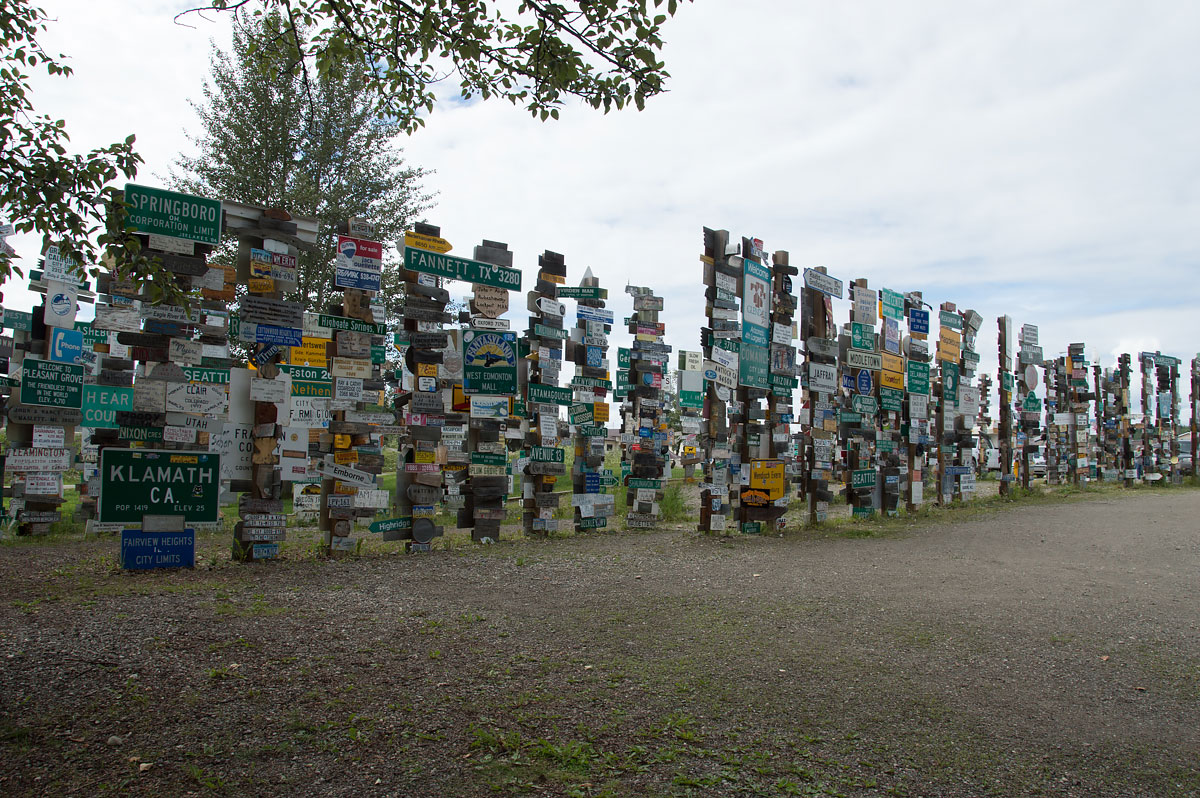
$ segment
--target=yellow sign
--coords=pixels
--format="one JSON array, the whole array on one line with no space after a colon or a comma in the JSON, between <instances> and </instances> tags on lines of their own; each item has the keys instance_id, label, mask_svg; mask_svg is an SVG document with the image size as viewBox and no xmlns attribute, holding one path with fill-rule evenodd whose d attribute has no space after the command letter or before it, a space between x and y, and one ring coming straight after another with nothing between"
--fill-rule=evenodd
<instances>
[{"instance_id":1,"label":"yellow sign","mask_svg":"<svg viewBox=\"0 0 1200 798\"><path fill-rule=\"evenodd\" d=\"M448 252L452 250L452 246L446 239L439 237L426 235L413 232L406 232L404 240L406 246L442 253Z\"/></svg>"},{"instance_id":2,"label":"yellow sign","mask_svg":"<svg viewBox=\"0 0 1200 798\"><path fill-rule=\"evenodd\" d=\"M880 386L901 390L904 390L904 374L890 371L882 371L880 374Z\"/></svg>"},{"instance_id":3,"label":"yellow sign","mask_svg":"<svg viewBox=\"0 0 1200 798\"><path fill-rule=\"evenodd\" d=\"M784 496L786 479L785 464L779 460L752 460L750 466L750 481L749 486L751 490L763 491L767 496L768 501L776 501Z\"/></svg>"},{"instance_id":4,"label":"yellow sign","mask_svg":"<svg viewBox=\"0 0 1200 798\"><path fill-rule=\"evenodd\" d=\"M951 344L957 347L961 345L961 334L953 329L945 327L940 327L940 341L944 343Z\"/></svg>"},{"instance_id":5,"label":"yellow sign","mask_svg":"<svg viewBox=\"0 0 1200 798\"><path fill-rule=\"evenodd\" d=\"M696 446L684 446L683 449L683 455L686 457L692 457L696 455Z\"/></svg>"},{"instance_id":6,"label":"yellow sign","mask_svg":"<svg viewBox=\"0 0 1200 798\"><path fill-rule=\"evenodd\" d=\"M301 346L291 347L291 352L289 358L291 365L307 365L313 367L327 367L328 363L327 349L328 339L304 337Z\"/></svg>"},{"instance_id":7,"label":"yellow sign","mask_svg":"<svg viewBox=\"0 0 1200 798\"><path fill-rule=\"evenodd\" d=\"M540 273L540 278L552 283L561 284L565 284L565 275L557 275L549 274L544 271Z\"/></svg>"},{"instance_id":8,"label":"yellow sign","mask_svg":"<svg viewBox=\"0 0 1200 798\"><path fill-rule=\"evenodd\" d=\"M429 464L435 462L435 452L429 451L414 451L414 462L421 464Z\"/></svg>"},{"instance_id":9,"label":"yellow sign","mask_svg":"<svg viewBox=\"0 0 1200 798\"><path fill-rule=\"evenodd\" d=\"M274 290L273 280L270 278L250 277L248 283L248 287L249 291L259 293L268 293Z\"/></svg>"},{"instance_id":10,"label":"yellow sign","mask_svg":"<svg viewBox=\"0 0 1200 798\"><path fill-rule=\"evenodd\" d=\"M593 403L593 417L596 424L607 422L610 417L610 407L608 403L600 402Z\"/></svg>"},{"instance_id":11,"label":"yellow sign","mask_svg":"<svg viewBox=\"0 0 1200 798\"><path fill-rule=\"evenodd\" d=\"M417 377L437 377L438 364L426 363L417 363Z\"/></svg>"},{"instance_id":12,"label":"yellow sign","mask_svg":"<svg viewBox=\"0 0 1200 798\"><path fill-rule=\"evenodd\" d=\"M957 362L960 358L960 351L957 347L949 348L940 341L937 348L937 359L949 362Z\"/></svg>"},{"instance_id":13,"label":"yellow sign","mask_svg":"<svg viewBox=\"0 0 1200 798\"><path fill-rule=\"evenodd\" d=\"M903 373L905 369L903 358L887 353L882 353L882 366L884 371L889 372Z\"/></svg>"},{"instance_id":14,"label":"yellow sign","mask_svg":"<svg viewBox=\"0 0 1200 798\"><path fill-rule=\"evenodd\" d=\"M351 444L351 437L346 434L334 434L334 448L339 449L348 449Z\"/></svg>"},{"instance_id":15,"label":"yellow sign","mask_svg":"<svg viewBox=\"0 0 1200 798\"><path fill-rule=\"evenodd\" d=\"M357 450L334 452L334 459L336 464L345 465L359 462L358 461L358 454Z\"/></svg>"}]
</instances>

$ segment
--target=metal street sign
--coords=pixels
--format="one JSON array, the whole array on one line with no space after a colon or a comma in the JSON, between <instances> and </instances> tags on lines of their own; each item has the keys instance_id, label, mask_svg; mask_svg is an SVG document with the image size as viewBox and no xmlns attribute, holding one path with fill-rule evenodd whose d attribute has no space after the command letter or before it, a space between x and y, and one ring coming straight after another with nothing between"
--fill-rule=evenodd
<instances>
[{"instance_id":1,"label":"metal street sign","mask_svg":"<svg viewBox=\"0 0 1200 798\"><path fill-rule=\"evenodd\" d=\"M892 291L886 288L882 288L880 297L882 313L881 315L887 318L899 320L904 318L904 299L903 294Z\"/></svg>"},{"instance_id":2,"label":"metal street sign","mask_svg":"<svg viewBox=\"0 0 1200 798\"><path fill-rule=\"evenodd\" d=\"M222 208L221 202L171 191L126 183L123 201L129 206L129 224L139 233L160 235L191 240L201 243L215 245L220 243L221 212Z\"/></svg>"},{"instance_id":3,"label":"metal street sign","mask_svg":"<svg viewBox=\"0 0 1200 798\"><path fill-rule=\"evenodd\" d=\"M101 492L98 504L99 521L140 524L144 515L177 515L190 521L213 522L217 520L219 507L220 455L213 453L140 450L105 448L100 451Z\"/></svg>"},{"instance_id":4,"label":"metal street sign","mask_svg":"<svg viewBox=\"0 0 1200 798\"><path fill-rule=\"evenodd\" d=\"M851 349L847 351L846 361L846 365L855 369L865 369L877 371L882 369L882 359L880 355L876 353L869 353Z\"/></svg>"},{"instance_id":5,"label":"metal street sign","mask_svg":"<svg viewBox=\"0 0 1200 798\"><path fill-rule=\"evenodd\" d=\"M122 529L120 559L122 568L126 570L145 570L161 568L193 568L195 563L195 529L185 529L181 531L149 532L133 529Z\"/></svg>"},{"instance_id":6,"label":"metal street sign","mask_svg":"<svg viewBox=\"0 0 1200 798\"><path fill-rule=\"evenodd\" d=\"M115 420L116 411L129 412L133 410L133 389L129 387L118 387L91 385L85 385L82 409L83 415L82 426L92 428L115 429L119 426Z\"/></svg>"},{"instance_id":7,"label":"metal street sign","mask_svg":"<svg viewBox=\"0 0 1200 798\"><path fill-rule=\"evenodd\" d=\"M411 271L452 279L494 286L511 290L521 290L521 273L518 269L471 260L407 246L404 251L405 268Z\"/></svg>"},{"instance_id":8,"label":"metal street sign","mask_svg":"<svg viewBox=\"0 0 1200 798\"><path fill-rule=\"evenodd\" d=\"M813 289L833 297L842 298L843 284L841 280L822 273L818 272L813 269L805 269L804 274L804 283L806 287Z\"/></svg>"},{"instance_id":9,"label":"metal street sign","mask_svg":"<svg viewBox=\"0 0 1200 798\"><path fill-rule=\"evenodd\" d=\"M81 408L83 395L83 366L79 365L40 360L34 358L26 357L23 362L23 373L21 389L21 404L68 408Z\"/></svg>"}]
</instances>

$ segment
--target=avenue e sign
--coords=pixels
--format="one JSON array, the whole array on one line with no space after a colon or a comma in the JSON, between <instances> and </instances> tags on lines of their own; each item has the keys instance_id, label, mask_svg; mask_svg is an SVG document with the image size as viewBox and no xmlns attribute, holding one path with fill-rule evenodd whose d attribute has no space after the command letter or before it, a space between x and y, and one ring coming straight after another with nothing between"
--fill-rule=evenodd
<instances>
[{"instance_id":1,"label":"avenue e sign","mask_svg":"<svg viewBox=\"0 0 1200 798\"><path fill-rule=\"evenodd\" d=\"M125 185L124 201L129 207L129 223L138 233L159 235L190 240L205 244L216 245L220 243L222 208L220 201L129 183Z\"/></svg>"},{"instance_id":2,"label":"avenue e sign","mask_svg":"<svg viewBox=\"0 0 1200 798\"><path fill-rule=\"evenodd\" d=\"M101 492L98 504L100 522L140 524L144 515L175 515L193 522L212 522L218 520L220 479L220 457L217 453L185 451L158 451L105 448L100 451Z\"/></svg>"}]
</instances>

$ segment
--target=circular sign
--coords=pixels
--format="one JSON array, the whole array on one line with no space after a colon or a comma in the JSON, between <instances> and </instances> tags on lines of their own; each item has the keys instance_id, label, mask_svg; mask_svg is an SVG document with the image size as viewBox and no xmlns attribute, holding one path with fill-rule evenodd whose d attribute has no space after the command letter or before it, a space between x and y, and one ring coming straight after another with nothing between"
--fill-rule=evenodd
<instances>
[{"instance_id":1,"label":"circular sign","mask_svg":"<svg viewBox=\"0 0 1200 798\"><path fill-rule=\"evenodd\" d=\"M65 318L69 316L73 309L73 303L69 295L63 292L53 294L49 306L52 313L59 318Z\"/></svg>"},{"instance_id":2,"label":"circular sign","mask_svg":"<svg viewBox=\"0 0 1200 798\"><path fill-rule=\"evenodd\" d=\"M413 541L419 544L429 544L435 536L436 528L432 520L422 517L413 519L412 534Z\"/></svg>"},{"instance_id":3,"label":"circular sign","mask_svg":"<svg viewBox=\"0 0 1200 798\"><path fill-rule=\"evenodd\" d=\"M704 371L704 379L711 381L715 381L717 377L717 372L713 369L708 369Z\"/></svg>"},{"instance_id":4,"label":"circular sign","mask_svg":"<svg viewBox=\"0 0 1200 798\"><path fill-rule=\"evenodd\" d=\"M1032 363L1026 366L1023 375L1022 380L1028 390L1036 387L1038 379L1037 368Z\"/></svg>"},{"instance_id":5,"label":"circular sign","mask_svg":"<svg viewBox=\"0 0 1200 798\"><path fill-rule=\"evenodd\" d=\"M723 402L729 401L730 397L730 389L726 386L720 385L716 387L716 393L719 400Z\"/></svg>"}]
</instances>

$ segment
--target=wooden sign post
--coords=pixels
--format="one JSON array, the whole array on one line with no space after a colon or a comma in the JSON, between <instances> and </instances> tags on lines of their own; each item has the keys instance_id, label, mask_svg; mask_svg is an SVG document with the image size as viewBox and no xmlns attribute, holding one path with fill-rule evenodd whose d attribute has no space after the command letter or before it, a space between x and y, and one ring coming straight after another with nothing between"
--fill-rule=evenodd
<instances>
[{"instance_id":1,"label":"wooden sign post","mask_svg":"<svg viewBox=\"0 0 1200 798\"><path fill-rule=\"evenodd\" d=\"M705 383L702 412L703 422L700 443L705 463L700 493L699 532L726 532L733 503L730 498L730 464L731 450L728 406L737 388L739 330L737 322L740 272L730 260L729 231L703 228L704 251L701 257L705 290L707 326L700 330Z\"/></svg>"},{"instance_id":2,"label":"wooden sign post","mask_svg":"<svg viewBox=\"0 0 1200 798\"><path fill-rule=\"evenodd\" d=\"M522 491L524 532L528 536L544 536L559 529L555 515L561 494L554 491L558 479L566 473L559 402L546 402L544 394L558 392L562 365L568 356L564 349L571 347L565 325L565 307L558 299L559 286L565 282L566 268L563 255L546 250L539 258L539 274L534 289L528 292L529 326L524 339L529 355L525 360L524 400L527 431L524 438ZM587 405L587 418L578 418L577 428L594 425L590 400ZM587 455L576 452L575 469L588 465ZM570 348L569 357L577 363L575 348ZM585 394L590 398L593 392L577 390L577 394ZM537 387L531 400L531 386Z\"/></svg>"},{"instance_id":3,"label":"wooden sign post","mask_svg":"<svg viewBox=\"0 0 1200 798\"><path fill-rule=\"evenodd\" d=\"M664 300L647 287L626 286L626 290L633 298L633 309L628 328L635 339L630 353L629 390L630 404L626 426L632 441L625 450L629 472L624 481L626 488L626 504L630 509L626 519L626 528L654 528L661 517L660 502L668 473L669 455L663 399L663 380L672 347L664 343L665 330L659 319Z\"/></svg>"},{"instance_id":4,"label":"wooden sign post","mask_svg":"<svg viewBox=\"0 0 1200 798\"><path fill-rule=\"evenodd\" d=\"M802 423L807 421L807 432L803 444L805 465L802 472L810 526L827 520L829 507L833 497L831 483L836 478L841 459L838 450L838 414L835 399L839 391L839 347L832 309L832 299L842 299L843 285L841 280L830 276L825 267L804 269L800 298L801 312L800 327L804 341L805 401Z\"/></svg>"},{"instance_id":5,"label":"wooden sign post","mask_svg":"<svg viewBox=\"0 0 1200 798\"><path fill-rule=\"evenodd\" d=\"M559 299L570 298L576 300L576 323L567 342L570 359L575 365L575 375L571 383L573 394L568 413L574 432L574 462L571 470L573 519L575 532L607 528L615 511L615 498L610 491L617 483L617 476L604 467L610 409L608 398L610 387L609 338L614 320L612 311L605 309L608 294L588 268L577 288L559 288ZM587 421L588 407L591 411L591 422Z\"/></svg>"}]
</instances>

